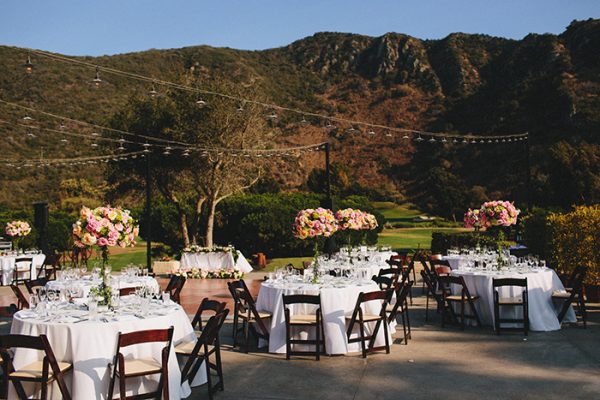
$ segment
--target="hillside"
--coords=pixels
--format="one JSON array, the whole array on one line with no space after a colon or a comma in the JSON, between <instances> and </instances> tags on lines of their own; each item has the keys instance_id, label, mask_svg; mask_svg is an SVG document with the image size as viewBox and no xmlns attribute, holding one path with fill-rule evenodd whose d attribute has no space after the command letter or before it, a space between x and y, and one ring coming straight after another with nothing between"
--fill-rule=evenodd
<instances>
[{"instance_id":1,"label":"hillside","mask_svg":"<svg viewBox=\"0 0 600 400\"><path fill-rule=\"evenodd\" d=\"M304 144L322 140L328 136L333 143L334 161L351 166L359 182L370 186L395 187L426 206L432 194L414 182L427 181L432 167L440 167L449 172L448 183L458 179L465 188L482 187L485 193L510 196L525 201L527 189L535 201L564 206L574 202L594 202L600 198L599 144L600 120L600 20L574 21L561 35L529 35L519 41L481 35L453 34L441 40L423 40L397 33L389 33L377 38L343 33L319 33L281 48L259 51L244 51L204 46L142 52L82 59L101 65L169 81L183 81L192 68L196 74L224 76L237 83L254 87L263 98L285 106L396 127L462 133L494 134L530 132L532 182L525 188L527 181L523 174L526 154L522 145L458 146L435 144L416 144L397 135L389 137L379 130L375 135L348 133L344 126L330 132L315 125L297 128L294 115L282 115L277 126L281 143ZM79 119L104 124L133 96L144 96L150 87L118 76L104 75L105 84L97 90L90 83L94 71L34 56L35 72L28 76L20 68L27 57L26 50L0 45L0 98ZM103 170L88 167L65 170L24 171L2 166L0 204L21 206L48 194L53 202L57 199L59 181L78 174L100 184ZM47 155L90 154L92 150L83 142L60 143L56 135L40 135L32 141L20 130L0 124L0 132L4 137L3 158L38 156L42 147ZM288 188L293 189L302 183L311 169L324 165L321 155L309 155L292 166L280 161L273 169L273 175ZM16 122L24 114L0 105L0 120ZM550 187L564 184L573 191L567 196Z\"/></svg>"}]
</instances>

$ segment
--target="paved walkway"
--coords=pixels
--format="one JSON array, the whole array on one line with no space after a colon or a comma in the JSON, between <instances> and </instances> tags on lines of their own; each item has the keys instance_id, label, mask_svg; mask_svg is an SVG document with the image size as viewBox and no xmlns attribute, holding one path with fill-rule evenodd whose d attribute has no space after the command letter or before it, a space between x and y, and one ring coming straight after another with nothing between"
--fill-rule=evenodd
<instances>
[{"instance_id":1,"label":"paved walkway","mask_svg":"<svg viewBox=\"0 0 600 400\"><path fill-rule=\"evenodd\" d=\"M600 304L589 305L590 321L587 329L568 326L557 332L532 332L526 339L520 334L505 334L497 337L489 327L460 329L453 327L441 328L439 316L434 313L428 324L424 320L424 297L417 296L411 312L413 327L413 339L406 346L401 343L400 326L390 354L380 353L370 355L365 361L358 354L332 357L325 356L319 361L297 358L287 361L283 355L267 354L264 349L251 348L249 355L231 348L231 324L225 324L222 336L225 391L215 394L215 400L302 399L442 399L446 400L459 399L600 399ZM191 315L198 301L205 296L228 299L225 281L196 281L188 281L184 290L183 304ZM195 387L189 399L208 399L206 386ZM12 303L10 289L0 287L0 301L4 304ZM259 280L251 284L251 291L257 293ZM0 330L6 332L10 325L5 321ZM248 277L262 277L259 272Z\"/></svg>"}]
</instances>

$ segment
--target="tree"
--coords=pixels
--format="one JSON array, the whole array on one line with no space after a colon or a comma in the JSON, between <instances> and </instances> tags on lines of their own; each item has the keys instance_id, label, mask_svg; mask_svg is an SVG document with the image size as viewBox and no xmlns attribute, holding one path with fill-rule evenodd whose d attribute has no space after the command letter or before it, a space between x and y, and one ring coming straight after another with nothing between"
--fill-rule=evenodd
<instances>
[{"instance_id":1,"label":"tree","mask_svg":"<svg viewBox=\"0 0 600 400\"><path fill-rule=\"evenodd\" d=\"M182 91L175 91L153 98L132 98L126 108L113 117L112 123L113 127L142 135L186 143L191 147L171 143L173 155L164 155L164 146L151 145L152 153L147 155L150 164L152 185L167 202L175 206L178 215L182 242L184 246L199 242L201 229L207 246L212 246L215 210L218 203L236 193L244 191L260 178L262 170L262 159L251 155L253 149L263 148L270 137L262 107L251 104L245 104L242 111L236 111L237 105L229 99L213 95L204 106L199 106L195 95ZM122 174L123 167L109 169L109 180L114 186L113 192L121 194L142 188L145 175L145 163L137 159L128 163L130 174ZM213 92L227 93L236 97L249 98L253 95L216 77L202 84L203 89ZM183 152L187 147L190 151L188 157ZM193 78L188 77L187 85L191 85ZM141 145L143 138L137 138Z\"/></svg>"}]
</instances>

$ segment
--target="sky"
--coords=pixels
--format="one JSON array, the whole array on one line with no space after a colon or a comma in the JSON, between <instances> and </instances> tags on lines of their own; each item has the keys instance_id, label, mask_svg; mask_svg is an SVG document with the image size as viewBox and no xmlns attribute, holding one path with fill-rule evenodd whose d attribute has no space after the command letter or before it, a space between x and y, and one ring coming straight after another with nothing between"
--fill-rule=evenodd
<instances>
[{"instance_id":1,"label":"sky","mask_svg":"<svg viewBox=\"0 0 600 400\"><path fill-rule=\"evenodd\" d=\"M254 50L284 46L294 41L321 31L346 32L375 36L390 32L404 33L423 39L440 39L454 32L477 33L519 39L530 33L561 33L573 19L600 18L600 0L330 0L86 0L0 0L0 44L41 49L71 55L98 55L124 53L155 48L162 49L199 45Z\"/></svg>"}]
</instances>

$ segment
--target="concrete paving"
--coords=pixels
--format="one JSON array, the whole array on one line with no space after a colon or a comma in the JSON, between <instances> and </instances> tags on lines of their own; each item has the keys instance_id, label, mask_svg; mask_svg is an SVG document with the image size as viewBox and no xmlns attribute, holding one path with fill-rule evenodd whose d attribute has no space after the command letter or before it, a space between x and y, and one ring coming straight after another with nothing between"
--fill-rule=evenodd
<instances>
[{"instance_id":1,"label":"concrete paving","mask_svg":"<svg viewBox=\"0 0 600 400\"><path fill-rule=\"evenodd\" d=\"M441 329L439 315L430 312L430 322L424 322L424 297L417 296L410 312L413 329L412 338L406 346L402 343L401 324L398 328L390 354L380 353L372 354L365 360L358 354L342 356L323 356L318 362L311 358L295 358L286 362L284 354L270 354L254 345L247 354L231 347L231 323L226 323L222 335L225 391L216 393L215 400L246 399L250 400L333 399L468 399L600 399L600 304L588 304L589 318L588 329L566 326L555 332L531 332L527 338L517 332L496 336L490 327L477 328L468 326L465 331L451 325ZM184 289L184 296L194 296L182 301L191 304L185 308L191 315L193 311L192 303L206 295L197 285L207 285L207 281L194 283ZM205 385L193 389L190 399L209 399ZM9 288L0 288L0 297L8 303L13 302ZM10 330L10 320L2 320L0 324L0 334ZM216 297L225 299L226 294L215 289ZM256 293L259 285L252 283L251 290ZM224 282L216 282L217 287L224 287ZM417 286L414 293L419 294L421 289Z\"/></svg>"},{"instance_id":2,"label":"concrete paving","mask_svg":"<svg viewBox=\"0 0 600 400\"><path fill-rule=\"evenodd\" d=\"M286 362L284 355L267 354L264 350L253 348L248 355L231 348L230 326L226 326L222 336L225 391L215 394L217 400L256 399L290 400L295 399L447 399L575 399L600 398L600 305L590 305L590 322L587 329L568 326L557 332L531 332L527 338L517 332L496 336L490 327L461 329L457 327L441 328L439 315L434 314L426 324L424 320L424 298L418 296L411 311L413 322L413 338L407 345L401 344L400 325L390 354L381 353L369 355L366 361L357 354L321 358L319 362L308 358L295 358ZM191 399L208 399L206 386L194 388Z\"/></svg>"}]
</instances>

